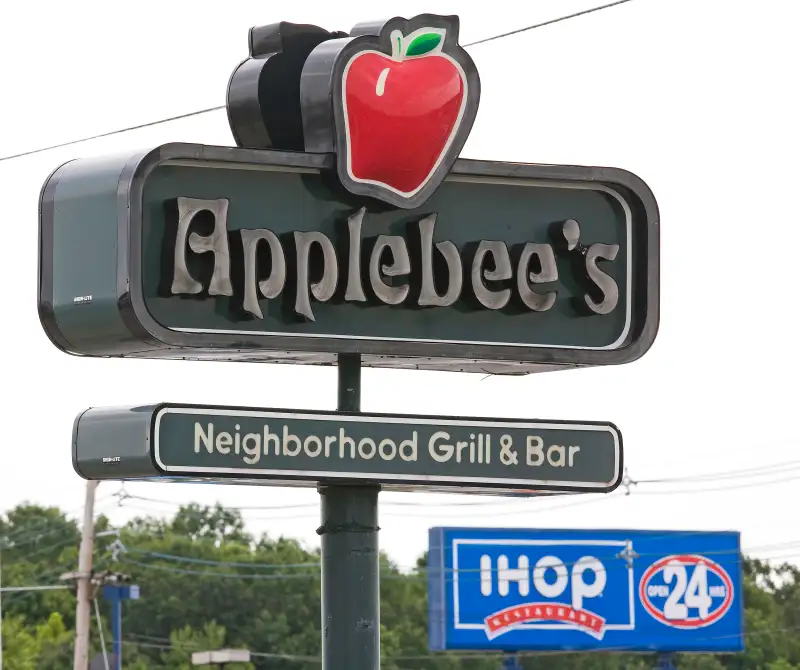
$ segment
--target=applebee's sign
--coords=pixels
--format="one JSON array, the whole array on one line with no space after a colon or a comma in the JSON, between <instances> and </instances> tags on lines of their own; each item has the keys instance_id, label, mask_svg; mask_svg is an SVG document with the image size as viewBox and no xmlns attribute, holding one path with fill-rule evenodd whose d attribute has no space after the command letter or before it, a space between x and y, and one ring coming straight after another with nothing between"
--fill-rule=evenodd
<instances>
[{"instance_id":1,"label":"applebee's sign","mask_svg":"<svg viewBox=\"0 0 800 670\"><path fill-rule=\"evenodd\" d=\"M517 374L571 367L627 363L640 357L651 347L658 329L659 261L659 214L652 192L637 176L620 169L493 162L457 158L477 115L481 86L474 63L458 43L458 18L427 15L356 25L349 34L284 22L250 30L250 55L235 70L228 85L227 114L238 147L172 144L114 158L71 161L57 169L46 182L41 195L39 312L45 330L59 349L80 355L212 359L332 364L341 352L361 353L363 365Z\"/></svg>"}]
</instances>

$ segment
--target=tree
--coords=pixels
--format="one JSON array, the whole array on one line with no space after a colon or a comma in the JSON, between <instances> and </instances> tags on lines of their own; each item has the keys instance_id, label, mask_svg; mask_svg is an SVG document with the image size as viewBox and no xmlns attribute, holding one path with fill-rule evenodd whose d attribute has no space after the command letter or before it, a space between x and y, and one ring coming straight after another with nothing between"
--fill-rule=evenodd
<instances>
[{"instance_id":1,"label":"tree","mask_svg":"<svg viewBox=\"0 0 800 670\"><path fill-rule=\"evenodd\" d=\"M73 633L66 628L63 618L59 613L53 612L46 622L37 626L35 635L37 651L37 667L52 670L71 670L73 666Z\"/></svg>"},{"instance_id":2,"label":"tree","mask_svg":"<svg viewBox=\"0 0 800 670\"><path fill-rule=\"evenodd\" d=\"M226 630L212 621L203 626L202 630L197 631L188 626L173 632L170 637L171 648L161 654L163 670L216 670L213 666L193 666L191 662L192 652L215 650L225 647ZM254 666L249 663L235 663L226 666L228 670L253 670Z\"/></svg>"},{"instance_id":3,"label":"tree","mask_svg":"<svg viewBox=\"0 0 800 670\"><path fill-rule=\"evenodd\" d=\"M171 532L186 536L193 540L212 539L218 547L223 542L234 542L244 545L249 545L252 541L252 537L244 531L244 521L240 513L225 509L218 502L213 508L205 507L204 508L194 503L181 507L171 523Z\"/></svg>"},{"instance_id":4,"label":"tree","mask_svg":"<svg viewBox=\"0 0 800 670\"><path fill-rule=\"evenodd\" d=\"M9 511L4 518L0 517L0 536L5 560L13 562L22 557L36 556L40 562L57 559L65 546L77 546L80 536L76 522L68 519L62 511L53 507L44 508L39 506L25 503Z\"/></svg>"},{"instance_id":5,"label":"tree","mask_svg":"<svg viewBox=\"0 0 800 670\"><path fill-rule=\"evenodd\" d=\"M677 665L679 670L725 670L725 665L716 657L708 655L700 655L688 654L682 656L679 660Z\"/></svg>"},{"instance_id":6,"label":"tree","mask_svg":"<svg viewBox=\"0 0 800 670\"><path fill-rule=\"evenodd\" d=\"M111 537L97 541L96 565L130 574L141 589L142 599L124 603L124 661L126 670L190 669L191 652L223 647L244 648L256 653L246 670L319 670L320 642L320 607L319 550L307 548L293 539L249 536L240 513L217 506L186 505L167 521L139 517L120 530L124 549L114 561L107 550ZM747 627L746 652L735 655L679 655L676 664L680 670L800 670L800 571L792 565L775 566L754 560L744 561L744 596ZM427 639L427 557L423 554L412 571L404 572L385 555L381 554L381 659L384 670L499 670L499 655L429 653ZM12 593L3 597L4 670L69 670L71 663L75 598L70 590ZM77 525L58 510L25 504L0 519L0 538L8 545L4 557L4 585L55 583L60 573L76 569L78 540ZM652 656L622 654L562 653L519 656L523 670L650 670L655 664ZM99 518L95 530L107 529L107 520ZM93 656L100 642L92 636Z\"/></svg>"},{"instance_id":7,"label":"tree","mask_svg":"<svg viewBox=\"0 0 800 670\"><path fill-rule=\"evenodd\" d=\"M4 616L2 623L3 656L4 670L37 670L36 664L38 653L36 639L26 627L24 621L21 617L9 616Z\"/></svg>"},{"instance_id":8,"label":"tree","mask_svg":"<svg viewBox=\"0 0 800 670\"><path fill-rule=\"evenodd\" d=\"M6 584L22 585L53 584L57 582L59 575L75 568L80 537L76 522L67 518L63 512L53 507L46 508L25 503L9 511L4 517L0 517L0 548L3 564L3 579ZM66 591L40 591L36 592L15 592L4 597L4 610L13 615L19 616L30 622L42 622L47 620L52 612L74 612L74 598ZM70 627L74 624L73 615L68 615L65 621L65 626Z\"/></svg>"},{"instance_id":9,"label":"tree","mask_svg":"<svg viewBox=\"0 0 800 670\"><path fill-rule=\"evenodd\" d=\"M785 659L781 658L780 660L769 662L764 670L796 670L797 666L793 665Z\"/></svg>"}]
</instances>

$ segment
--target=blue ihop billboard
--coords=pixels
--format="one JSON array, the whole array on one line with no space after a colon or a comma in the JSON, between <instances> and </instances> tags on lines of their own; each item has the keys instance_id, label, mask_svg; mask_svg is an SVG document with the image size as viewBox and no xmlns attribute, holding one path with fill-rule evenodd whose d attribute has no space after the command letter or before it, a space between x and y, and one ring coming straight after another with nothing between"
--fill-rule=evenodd
<instances>
[{"instance_id":1,"label":"blue ihop billboard","mask_svg":"<svg viewBox=\"0 0 800 670\"><path fill-rule=\"evenodd\" d=\"M738 532L610 530L560 530L432 528L429 533L429 648L434 651L451 650L500 651L549 650L659 652L738 652L744 649L743 620L742 563Z\"/></svg>"}]
</instances>

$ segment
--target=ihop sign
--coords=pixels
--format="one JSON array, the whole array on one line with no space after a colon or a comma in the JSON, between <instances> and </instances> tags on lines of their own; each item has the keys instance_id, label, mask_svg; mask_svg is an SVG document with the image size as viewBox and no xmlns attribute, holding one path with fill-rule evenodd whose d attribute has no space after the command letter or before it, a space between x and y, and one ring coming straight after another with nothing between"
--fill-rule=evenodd
<instances>
[{"instance_id":1,"label":"ihop sign","mask_svg":"<svg viewBox=\"0 0 800 670\"><path fill-rule=\"evenodd\" d=\"M739 533L726 532L543 530L434 528L430 530L429 561L429 645L432 650L599 650L617 648L645 652L737 652L744 648L741 555Z\"/></svg>"}]
</instances>

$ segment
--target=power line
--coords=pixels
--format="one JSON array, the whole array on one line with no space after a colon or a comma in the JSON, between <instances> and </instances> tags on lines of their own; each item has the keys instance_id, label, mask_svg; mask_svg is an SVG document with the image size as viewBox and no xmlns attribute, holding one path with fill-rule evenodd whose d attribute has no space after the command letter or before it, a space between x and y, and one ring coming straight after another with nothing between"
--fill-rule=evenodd
<instances>
[{"instance_id":1,"label":"power line","mask_svg":"<svg viewBox=\"0 0 800 670\"><path fill-rule=\"evenodd\" d=\"M496 504L487 502L467 502L455 501L448 505L453 507L491 505L493 509L488 509L461 513L448 511L443 516L473 518L491 516L510 516L534 514L596 503L628 496L626 492L620 489L610 494L566 494L508 500ZM800 479L800 472L789 476L739 483L725 482L731 485L679 489L636 491L630 495L647 495L654 496L692 494L727 491L781 484ZM721 480L744 479L774 475L790 470L780 463L765 467L776 468L773 472L753 473L751 477L744 471L730 471L663 480L664 483L712 483L716 477ZM249 510L282 511L308 509L310 514L319 508L317 503L303 503L289 506L232 506L224 508L239 511ZM171 501L126 494L126 498L153 503L173 506L182 506L180 502ZM389 516L401 516L407 518L430 518L430 513L415 514L390 508L382 514ZM295 511L286 515L252 516L249 520L281 520L298 518L299 514ZM568 497L576 499L566 501L562 504L548 505L540 504L552 498ZM661 484L660 480L632 480L630 485L653 484ZM406 502L407 507L429 507L426 503ZM157 510L133 506L128 507L145 512L159 512ZM497 509L503 506L511 506L515 509ZM524 505L529 501L535 502L533 506ZM388 500L384 505L392 505Z\"/></svg>"},{"instance_id":2,"label":"power line","mask_svg":"<svg viewBox=\"0 0 800 670\"><path fill-rule=\"evenodd\" d=\"M99 606L96 597L92 597L94 609L101 647L104 661L105 669L110 670L109 660L106 648L105 639L102 625L102 621Z\"/></svg>"},{"instance_id":3,"label":"power line","mask_svg":"<svg viewBox=\"0 0 800 670\"><path fill-rule=\"evenodd\" d=\"M534 499L539 500L546 498L560 498L574 494L554 493L544 496L521 496L510 499L505 497L495 500L465 501L458 500L452 501L437 501L437 507L501 506L512 504L516 502ZM227 510L250 511L282 511L306 509L318 510L318 503L298 503L294 504L259 505L249 506L222 506ZM124 501L129 499L169 505L184 504L173 501L137 495L121 490L113 495ZM429 502L399 500L388 500L381 503L382 508L387 507L429 507Z\"/></svg>"},{"instance_id":4,"label":"power line","mask_svg":"<svg viewBox=\"0 0 800 670\"><path fill-rule=\"evenodd\" d=\"M427 654L388 656L384 661L429 661L435 659L456 658L464 660L472 658L498 658L504 653L499 650L483 652L461 652L453 651L441 653L432 652ZM123 640L123 644L135 647L168 650L172 649L183 651L197 647L196 643L177 641L165 638L142 635L128 635L129 639ZM800 630L800 624L777 628L771 627L761 630L746 630L741 633L705 636L697 641L716 641L728 639L745 639L756 638L760 636L791 632ZM292 654L282 654L250 651L251 657L272 658L292 661L321 663L321 656L304 656ZM560 656L584 653L572 650L555 650L544 652L520 652L516 655L521 657L540 656ZM615 648L603 649L603 652L624 653L634 648L621 646ZM151 640L151 642L141 642L137 640Z\"/></svg>"},{"instance_id":5,"label":"power line","mask_svg":"<svg viewBox=\"0 0 800 670\"><path fill-rule=\"evenodd\" d=\"M70 515L83 510L83 505L64 512L60 512L60 518L56 519L50 519L30 525L20 524L20 527L13 530L9 533L0 533L0 539L10 540L26 533L32 536L35 532L39 530L55 524L76 523L76 529L81 530L77 520L67 518ZM98 498L97 502L106 501L116 494L107 494ZM13 525L10 522L5 525ZM44 509L52 509L50 508L41 508Z\"/></svg>"},{"instance_id":6,"label":"power line","mask_svg":"<svg viewBox=\"0 0 800 670\"><path fill-rule=\"evenodd\" d=\"M197 644L189 641L176 641L166 638L132 635L128 636L140 639L159 641L165 642L170 644L160 644L156 642L141 642L133 640L123 640L123 644L130 646L163 650L169 650L174 649L180 651L190 650L199 648ZM250 655L254 657L267 658L303 662L311 662L318 663L322 660L318 657L287 654L260 652L252 652L251 650Z\"/></svg>"},{"instance_id":7,"label":"power line","mask_svg":"<svg viewBox=\"0 0 800 670\"><path fill-rule=\"evenodd\" d=\"M0 593L17 592L38 591L59 590L68 589L69 585L29 585L31 586L8 587L4 587L0 588Z\"/></svg>"},{"instance_id":8,"label":"power line","mask_svg":"<svg viewBox=\"0 0 800 670\"><path fill-rule=\"evenodd\" d=\"M126 547L126 551L129 552L158 559L169 560L201 565L227 567L242 567L272 570L289 568L293 569L304 568L319 568L320 562L310 562L285 564L277 563L271 564L255 562L242 562L220 561L184 556L173 554L148 551L132 547Z\"/></svg>"},{"instance_id":9,"label":"power line","mask_svg":"<svg viewBox=\"0 0 800 670\"><path fill-rule=\"evenodd\" d=\"M45 544L33 550L24 552L24 558L27 562L31 558L40 554L71 545L73 545L79 540L74 537L70 537L60 542ZM27 545L36 543L43 539L52 535L56 535L64 531L71 530L66 528L58 528L44 534L39 534L24 541L12 542L3 546L6 551L12 550L16 551ZM95 522L104 513L99 511L94 517ZM0 543L4 539L0 536Z\"/></svg>"},{"instance_id":10,"label":"power line","mask_svg":"<svg viewBox=\"0 0 800 670\"><path fill-rule=\"evenodd\" d=\"M631 485L656 485L664 483L712 483L716 480L755 479L779 474L784 475L789 471L800 470L800 460L796 459L742 469L721 470L703 473L662 478L631 479ZM567 497L580 499L567 502L568 506L580 504L587 499L594 501L608 498L609 494L591 494L554 493L546 495L512 497L504 497L499 500L463 501L437 501L437 507L500 507L512 505L516 506L523 502L533 502L538 503ZM307 509L317 511L318 503L309 503L282 505L223 506L226 510L249 511L283 511ZM172 506L183 505L183 503L122 492L111 494L119 497L121 501L128 499ZM429 507L430 503L418 501L384 501L381 508L392 507ZM724 490L715 488L707 489L686 489L682 491L652 491L653 495ZM745 485L766 485L787 481L800 476L799 474L768 481L755 481ZM560 506L541 508L545 511L561 508ZM733 484L728 488L739 488L744 484ZM489 514L496 514L493 509Z\"/></svg>"},{"instance_id":11,"label":"power line","mask_svg":"<svg viewBox=\"0 0 800 670\"><path fill-rule=\"evenodd\" d=\"M245 579L275 581L276 580L283 581L289 579L307 579L320 576L316 573L274 574L221 572L209 570L196 570L180 568L176 568L153 563L147 563L123 557L117 559L122 562L143 568L165 572L193 576L206 576L235 579Z\"/></svg>"},{"instance_id":12,"label":"power line","mask_svg":"<svg viewBox=\"0 0 800 670\"><path fill-rule=\"evenodd\" d=\"M635 480L633 483L640 484L640 483L653 484L725 479L747 478L774 474L773 470L778 470L782 471L800 468L800 460L792 460L754 467L722 471L718 471L693 475Z\"/></svg>"},{"instance_id":13,"label":"power line","mask_svg":"<svg viewBox=\"0 0 800 670\"><path fill-rule=\"evenodd\" d=\"M286 569L319 568L320 562L286 563L263 563L256 561L247 562L221 561L174 554L150 551L134 547L126 547L124 551L157 559L202 565L233 568L238 567L269 570ZM740 553L750 554L756 552L779 550L799 547L800 539L792 541L762 545L758 545L740 550L725 550L701 551L705 555L720 555ZM648 537L646 541L652 541L658 539L685 539L693 536L706 535L707 531L688 531L680 533L673 533ZM458 573L477 572L483 571L478 568L459 568ZM661 552L639 554L639 556L661 555ZM429 568L415 566L415 570L423 572ZM564 563L568 568L572 563ZM453 572L452 568L447 570Z\"/></svg>"},{"instance_id":14,"label":"power line","mask_svg":"<svg viewBox=\"0 0 800 670\"><path fill-rule=\"evenodd\" d=\"M220 105L175 116L90 136L83 138L53 145L6 156L0 157L0 163L77 144L121 134L210 113L224 110L226 105ZM592 13L631 1L632 0L618 0L614 2L599 6L539 23L527 26L508 32L485 38L463 45L465 48L501 39L510 36L530 31L535 29Z\"/></svg>"},{"instance_id":15,"label":"power line","mask_svg":"<svg viewBox=\"0 0 800 670\"><path fill-rule=\"evenodd\" d=\"M607 4L594 7L568 15L511 31L472 42L465 45L465 47L477 45L519 34L535 29L592 13L626 3L632 0L618 0Z\"/></svg>"},{"instance_id":16,"label":"power line","mask_svg":"<svg viewBox=\"0 0 800 670\"><path fill-rule=\"evenodd\" d=\"M15 604L38 593L42 592L38 590L26 590L28 591L12 593L8 597L3 599L4 604ZM62 575L65 567L59 566L54 569L46 571L36 576L38 580L46 579L50 577L54 577ZM95 569L99 569L105 565L104 560L100 558L100 560L95 561Z\"/></svg>"},{"instance_id":17,"label":"power line","mask_svg":"<svg viewBox=\"0 0 800 670\"><path fill-rule=\"evenodd\" d=\"M637 492L636 495L676 495L715 492L735 490L765 486L786 483L800 479L800 474L797 475L757 482L753 482L738 484L730 486L711 487L707 487L695 489L681 489Z\"/></svg>"},{"instance_id":18,"label":"power line","mask_svg":"<svg viewBox=\"0 0 800 670\"><path fill-rule=\"evenodd\" d=\"M451 519L470 519L490 517L501 517L505 518L523 515L534 515L574 507L594 504L612 500L620 500L626 496L623 492L606 494L597 494L598 497L591 497L587 494L574 501L559 505L539 506L532 507L522 506L512 509L496 509L489 511L485 510L471 513L461 512L443 511L441 515ZM296 512L284 515L272 513L267 515L251 514L243 515L242 519L247 523L251 523L263 521L271 522L307 519L318 517L318 504L309 507L308 511ZM144 513L146 519L148 515L162 514L166 515L175 514L174 508L182 503L171 503L172 508L151 507L132 505L127 505L122 508ZM381 513L381 517L393 517L409 519L427 519L431 518L431 513L420 513L416 514L403 511L394 511L388 510Z\"/></svg>"},{"instance_id":19,"label":"power line","mask_svg":"<svg viewBox=\"0 0 800 670\"><path fill-rule=\"evenodd\" d=\"M17 550L31 544L36 544L45 539L52 536L62 534L66 532L73 532L78 533L78 529L67 526L58 527L45 532L33 532L27 535L23 535L22 539L16 541L8 539L9 537L0 536L0 542L5 550Z\"/></svg>"},{"instance_id":20,"label":"power line","mask_svg":"<svg viewBox=\"0 0 800 670\"><path fill-rule=\"evenodd\" d=\"M568 495L577 498L561 504L544 506L539 505L519 507L523 500L508 500L495 504L487 502L458 502L446 503L448 507L477 506L490 505L493 509L459 514L447 511L447 516L462 516L469 517L524 514L545 512L570 507L579 506L621 497L621 493L597 494L593 498L590 493L580 496ZM318 514L319 503L303 503L289 506L231 506L224 509L239 511L269 511L308 510L307 516ZM250 516L249 520L278 520L295 519L302 515L294 511L286 515ZM431 513L413 514L408 512L389 509L381 513L386 516L401 516L407 518L429 518ZM174 507L184 505L179 502L130 495L131 499ZM124 508L156 513L159 510L133 505L123 505ZM406 506L421 507L429 507L429 503L410 503ZM546 497L530 499L540 502L545 498L556 497L561 498L566 496L544 496ZM510 510L497 508L514 505L516 509ZM387 501L381 507L393 504Z\"/></svg>"},{"instance_id":21,"label":"power line","mask_svg":"<svg viewBox=\"0 0 800 670\"><path fill-rule=\"evenodd\" d=\"M795 460L782 463L777 463L756 468L756 472L745 470L734 470L683 477L666 478L662 481L692 481L704 478L708 481L714 478L724 479L730 477L747 478L769 474L777 474L773 472L759 474L757 470L773 470L795 464ZM796 480L798 476L788 477L721 487L702 488L693 490L689 489L665 491L638 491L639 495L670 495L711 491L736 489L775 484ZM501 512L495 509L489 512L493 515L500 514L526 514L597 502L620 496L612 494L596 498L580 497L563 505L519 509L509 512ZM20 546L40 540L51 533L35 534L30 532L30 527L23 527L6 537L22 534L25 539L14 543L10 546ZM70 543L72 539L56 543L50 543L43 546L37 547L35 551L26 553L27 558L57 549ZM153 499L142 496L135 496L128 494L123 490L109 496L119 498L118 505L126 498L130 498L174 505L180 505L170 501ZM224 508L222 509L288 509L280 506ZM166 554L158 555L151 553L156 558L179 560L184 558ZM51 523L63 522L63 518L38 524L38 528ZM217 564L217 562L192 559L196 562L211 565ZM290 506L294 508L309 507L317 508L316 504ZM251 567L256 568L260 566L247 563L237 567ZM641 483L660 483L660 480L646 480ZM454 505L465 504L471 505L481 503L453 503ZM413 506L423 503L407 503ZM232 563L227 563L228 567L234 567ZM143 509L149 513L155 510ZM469 516L476 516L473 511ZM404 516L413 516L405 513Z\"/></svg>"},{"instance_id":22,"label":"power line","mask_svg":"<svg viewBox=\"0 0 800 670\"><path fill-rule=\"evenodd\" d=\"M83 138L41 148L27 151L16 154L0 157L0 162L8 161L77 144L104 138L159 125L171 122L185 119L225 109L224 105L204 109L171 117L127 127Z\"/></svg>"},{"instance_id":23,"label":"power line","mask_svg":"<svg viewBox=\"0 0 800 670\"><path fill-rule=\"evenodd\" d=\"M205 570L180 568L121 557L120 561L142 568L183 575L230 579L239 579L259 581L278 581L319 578L319 572L280 573L276 574L226 572L210 569ZM136 553L144 556L153 555L154 558L222 567L240 567L269 569L319 567L319 564L288 564L230 563L222 561L208 561L173 555L160 554L156 555L140 550L131 550ZM410 580L427 580L426 568L418 568L416 573L403 573L386 567L382 572L381 579ZM738 556L737 563L743 562L746 554L738 549L716 550L700 551L704 556L715 557ZM800 541L766 545L745 550L748 554L752 552L796 548ZM461 578L478 577L483 570L478 568L445 569L451 580L456 578L451 574L457 573ZM597 571L606 573L630 569L625 560ZM637 555L641 558L662 556L664 552L646 552ZM572 567L581 561L564 562L565 567ZM618 556L609 555L602 558L610 560ZM702 534L698 532L688 532L683 535ZM793 553L783 557L788 558L799 555Z\"/></svg>"}]
</instances>

